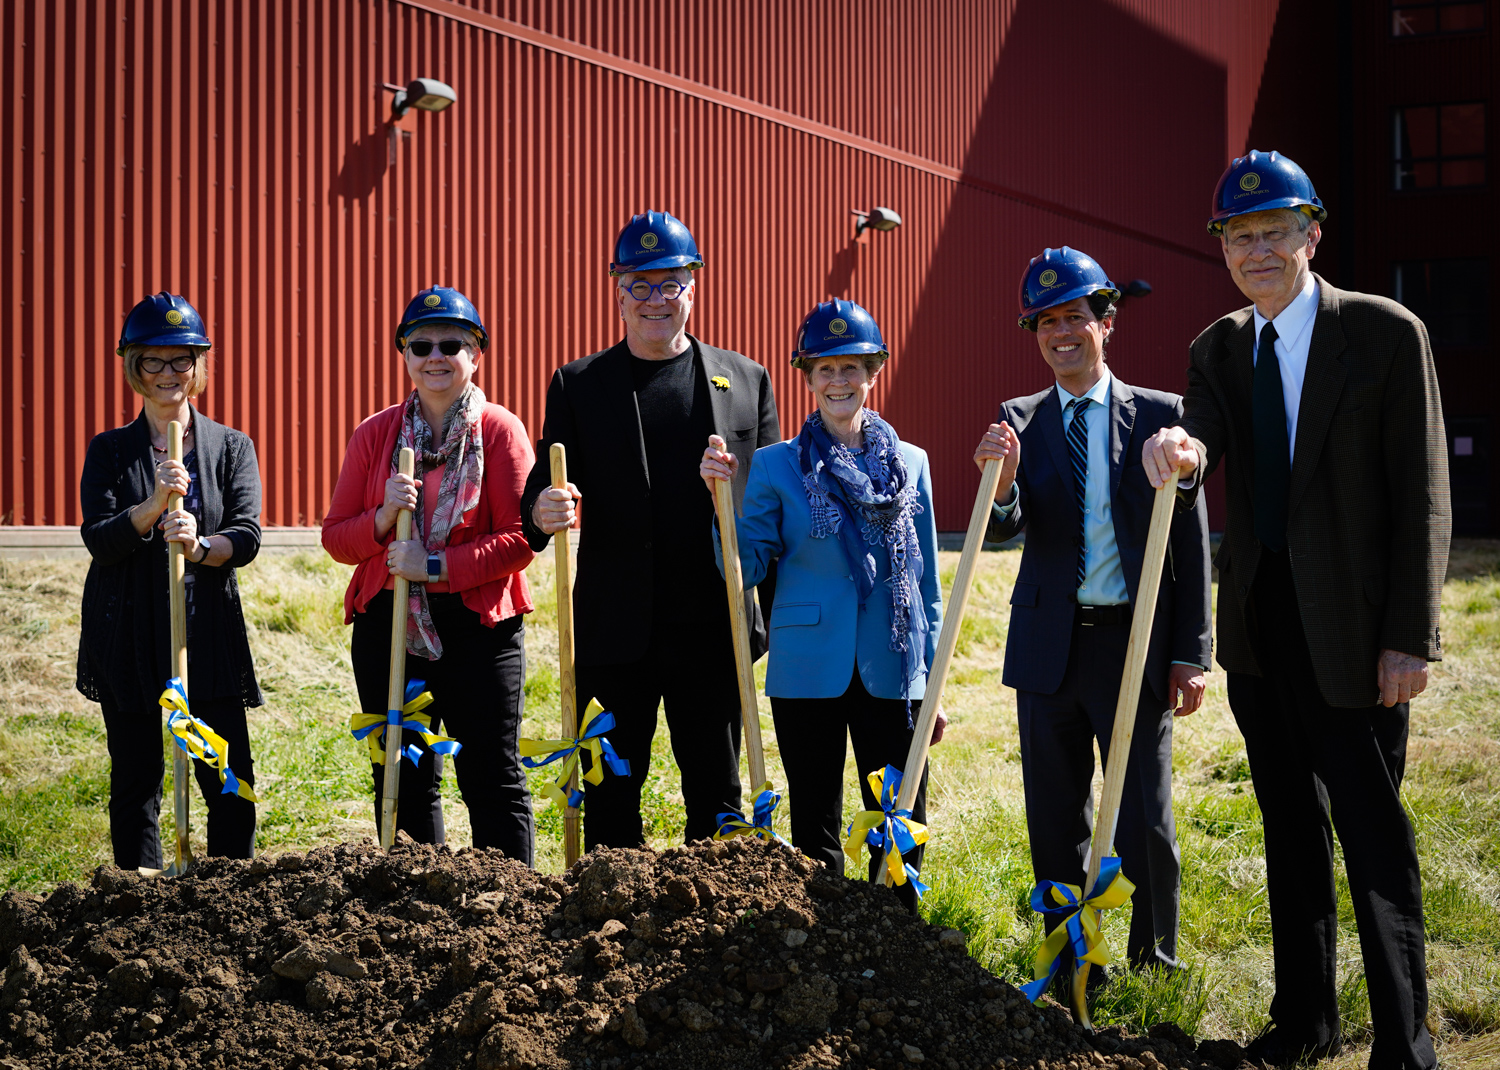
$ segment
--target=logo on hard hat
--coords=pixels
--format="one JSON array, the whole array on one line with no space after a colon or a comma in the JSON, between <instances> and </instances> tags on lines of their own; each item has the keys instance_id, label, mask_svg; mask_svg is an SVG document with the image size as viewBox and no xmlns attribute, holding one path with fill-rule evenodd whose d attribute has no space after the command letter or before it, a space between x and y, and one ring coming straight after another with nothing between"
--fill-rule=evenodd
<instances>
[{"instance_id":1,"label":"logo on hard hat","mask_svg":"<svg viewBox=\"0 0 1500 1070\"><path fill-rule=\"evenodd\" d=\"M173 326L179 326L184 322L184 318L180 311L171 308L165 315L165 319L167 323Z\"/></svg>"},{"instance_id":2,"label":"logo on hard hat","mask_svg":"<svg viewBox=\"0 0 1500 1070\"><path fill-rule=\"evenodd\" d=\"M656 248L659 242L658 236L653 232L647 232L642 236L640 244L645 249L650 250Z\"/></svg>"},{"instance_id":3,"label":"logo on hard hat","mask_svg":"<svg viewBox=\"0 0 1500 1070\"><path fill-rule=\"evenodd\" d=\"M848 324L843 318L835 318L829 322L829 331L835 335L842 335L848 330Z\"/></svg>"},{"instance_id":4,"label":"logo on hard hat","mask_svg":"<svg viewBox=\"0 0 1500 1070\"><path fill-rule=\"evenodd\" d=\"M1040 274L1038 281L1042 287L1051 287L1055 285L1058 277L1055 270L1049 269Z\"/></svg>"},{"instance_id":5,"label":"logo on hard hat","mask_svg":"<svg viewBox=\"0 0 1500 1070\"><path fill-rule=\"evenodd\" d=\"M1260 183L1260 176L1254 172L1249 172L1241 177L1239 184L1242 190L1249 192L1256 190Z\"/></svg>"},{"instance_id":6,"label":"logo on hard hat","mask_svg":"<svg viewBox=\"0 0 1500 1070\"><path fill-rule=\"evenodd\" d=\"M441 303L441 297L436 294L429 294L424 300L424 305L429 308L437 308Z\"/></svg>"}]
</instances>

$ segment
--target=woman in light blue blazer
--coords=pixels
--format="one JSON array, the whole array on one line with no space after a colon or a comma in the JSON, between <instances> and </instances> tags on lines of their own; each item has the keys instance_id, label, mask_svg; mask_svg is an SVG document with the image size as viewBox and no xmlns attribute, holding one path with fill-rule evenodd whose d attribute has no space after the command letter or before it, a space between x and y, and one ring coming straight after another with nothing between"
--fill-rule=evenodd
<instances>
[{"instance_id":1,"label":"woman in light blue blazer","mask_svg":"<svg viewBox=\"0 0 1500 1070\"><path fill-rule=\"evenodd\" d=\"M737 533L746 587L760 583L773 560L778 563L766 685L789 790L793 845L843 873L842 805L846 731L852 738L866 809L880 808L863 776L888 764L903 769L941 624L936 533L926 452L898 439L893 428L863 404L888 353L875 320L861 306L842 300L821 303L805 318L791 362L803 372L818 405L797 438L755 451ZM730 479L739 462L714 437L699 470L712 493L714 479ZM912 814L924 821L926 771ZM914 910L916 895L909 881L897 891ZM940 740L945 722L940 713L933 741ZM715 529L716 557L723 560Z\"/></svg>"}]
</instances>

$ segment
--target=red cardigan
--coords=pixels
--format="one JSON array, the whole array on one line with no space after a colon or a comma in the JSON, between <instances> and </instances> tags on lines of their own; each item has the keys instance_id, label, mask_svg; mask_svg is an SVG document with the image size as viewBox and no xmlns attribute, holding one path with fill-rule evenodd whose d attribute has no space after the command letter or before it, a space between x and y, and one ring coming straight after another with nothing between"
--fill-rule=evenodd
<instances>
[{"instance_id":1,"label":"red cardigan","mask_svg":"<svg viewBox=\"0 0 1500 1070\"><path fill-rule=\"evenodd\" d=\"M479 614L486 626L534 609L523 572L534 556L521 529L520 500L535 454L522 422L499 404L486 403L481 418L485 455L483 486L477 507L466 514L449 535L446 549L449 591L461 593L465 605ZM376 539L374 523L390 473L390 458L396 446L404 402L371 416L357 427L349 443L330 505L322 524L322 545L335 560L357 566L345 597L346 625L382 590L390 577L383 552L394 536L394 527L384 540Z\"/></svg>"}]
</instances>

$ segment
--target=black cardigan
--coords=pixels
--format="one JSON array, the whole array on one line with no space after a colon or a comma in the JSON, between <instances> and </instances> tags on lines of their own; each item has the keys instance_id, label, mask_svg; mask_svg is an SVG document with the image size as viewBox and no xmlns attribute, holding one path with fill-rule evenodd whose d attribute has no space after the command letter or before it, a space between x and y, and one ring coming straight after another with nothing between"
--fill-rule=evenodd
<instances>
[{"instance_id":1,"label":"black cardigan","mask_svg":"<svg viewBox=\"0 0 1500 1070\"><path fill-rule=\"evenodd\" d=\"M154 488L154 462L145 412L131 424L95 435L88 446L81 480L82 536L92 558L84 587L76 687L88 699L142 711L155 707L171 670L167 543L154 524L148 539L137 534L128 514L131 508L150 497ZM250 707L263 702L254 671L233 569L250 564L260 549L261 487L254 445L248 436L209 419L194 409L193 425L202 510L201 535L226 535L234 545L233 555L221 567L195 566L193 635L189 647L189 698L238 699Z\"/></svg>"}]
</instances>

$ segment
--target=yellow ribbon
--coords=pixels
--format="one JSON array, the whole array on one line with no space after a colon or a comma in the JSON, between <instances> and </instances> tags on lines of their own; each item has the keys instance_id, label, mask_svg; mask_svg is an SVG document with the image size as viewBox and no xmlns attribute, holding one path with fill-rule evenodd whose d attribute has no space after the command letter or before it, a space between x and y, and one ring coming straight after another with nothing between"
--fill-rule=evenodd
<instances>
[{"instance_id":1,"label":"yellow ribbon","mask_svg":"<svg viewBox=\"0 0 1500 1070\"><path fill-rule=\"evenodd\" d=\"M895 809L902 777L901 771L888 764L884 769L868 773L867 780L883 809L877 811L862 811L855 816L849 827L843 850L855 865L860 863L860 848L866 844L885 852L885 865L892 883L899 886L906 883L909 875L920 893L928 888L917 879L917 870L902 861L902 853L928 841L929 833L925 825L911 819L910 810Z\"/></svg>"},{"instance_id":2,"label":"yellow ribbon","mask_svg":"<svg viewBox=\"0 0 1500 1070\"><path fill-rule=\"evenodd\" d=\"M238 779L229 767L227 754L228 742L204 722L190 713L185 688L180 677L172 677L159 700L159 705L170 711L168 725L178 747L216 770L223 787L221 793L234 794L251 802L259 802L258 797L248 785Z\"/></svg>"},{"instance_id":3,"label":"yellow ribbon","mask_svg":"<svg viewBox=\"0 0 1500 1070\"><path fill-rule=\"evenodd\" d=\"M350 731L356 740L364 740L367 744L370 759L374 764L385 765L385 730L391 723L399 723L399 727L417 732L434 752L444 754L456 754L463 746L456 740L444 733L432 729L431 714L421 712L434 701L433 695L424 689L424 681L414 680L408 683L406 693L407 700L398 712L399 720L388 714L354 713L351 718ZM412 744L401 751L415 764L420 758L421 750Z\"/></svg>"},{"instance_id":4,"label":"yellow ribbon","mask_svg":"<svg viewBox=\"0 0 1500 1070\"><path fill-rule=\"evenodd\" d=\"M1121 873L1118 856L1102 860L1100 873L1089 896L1085 898L1079 886L1051 881L1041 881L1032 891L1032 908L1051 919L1063 914L1062 920L1050 932L1037 952L1033 964L1033 981L1021 987L1021 991L1034 1001L1040 998L1060 966L1059 956L1065 948L1072 946L1076 959L1103 967L1111 961L1112 957L1099 924L1100 912L1123 905L1133 893L1136 886Z\"/></svg>"},{"instance_id":5,"label":"yellow ribbon","mask_svg":"<svg viewBox=\"0 0 1500 1070\"><path fill-rule=\"evenodd\" d=\"M629 761L619 757L603 733L615 726L614 714L604 711L598 700L592 700L586 710L583 728L577 737L570 739L538 740L523 738L519 740L519 752L527 768L537 768L560 760L562 764L555 779L543 785L542 793L560 808L576 807L582 800L582 792L575 790L570 794L567 790L571 777L579 768L582 752L586 750L591 754L591 768L581 776L590 784L601 785L605 764L617 775L628 776L630 771ZM542 761L531 760L540 755L550 755Z\"/></svg>"}]
</instances>

